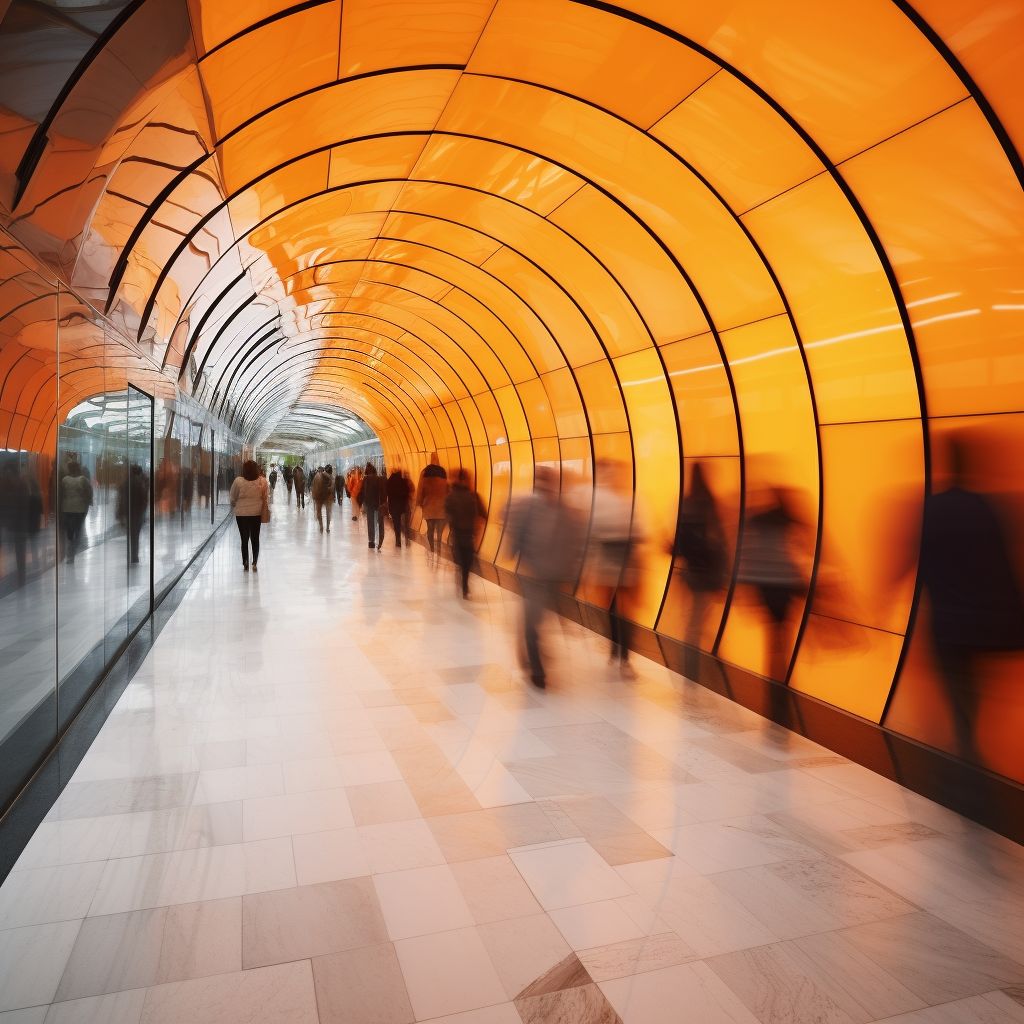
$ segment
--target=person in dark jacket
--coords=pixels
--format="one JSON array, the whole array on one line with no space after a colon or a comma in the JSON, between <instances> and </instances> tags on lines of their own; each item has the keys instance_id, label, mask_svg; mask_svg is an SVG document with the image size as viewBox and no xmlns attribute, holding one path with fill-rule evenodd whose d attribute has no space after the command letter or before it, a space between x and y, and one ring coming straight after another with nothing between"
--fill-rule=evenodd
<instances>
[{"instance_id":1,"label":"person in dark jacket","mask_svg":"<svg viewBox=\"0 0 1024 1024\"><path fill-rule=\"evenodd\" d=\"M705 622L713 594L720 591L726 583L727 555L723 528L715 499L707 483L703 466L699 461L693 465L689 492L684 499L678 522L673 554L682 562L682 578L691 591L692 601L685 634L684 675L695 681L699 674L699 651Z\"/></svg>"},{"instance_id":2,"label":"person in dark jacket","mask_svg":"<svg viewBox=\"0 0 1024 1024\"><path fill-rule=\"evenodd\" d=\"M400 549L404 522L409 512L411 493L408 479L402 471L396 468L392 472L388 478L386 486L389 514L391 518L395 536L395 547Z\"/></svg>"},{"instance_id":3,"label":"person in dark jacket","mask_svg":"<svg viewBox=\"0 0 1024 1024\"><path fill-rule=\"evenodd\" d=\"M343 504L343 499L346 492L346 485L345 476L340 471L334 474L334 484L335 500L340 508Z\"/></svg>"},{"instance_id":4,"label":"person in dark jacket","mask_svg":"<svg viewBox=\"0 0 1024 1024\"><path fill-rule=\"evenodd\" d=\"M292 477L295 490L296 502L296 509L305 508L305 494L306 474L301 466L296 466L293 470Z\"/></svg>"},{"instance_id":5,"label":"person in dark jacket","mask_svg":"<svg viewBox=\"0 0 1024 1024\"><path fill-rule=\"evenodd\" d=\"M948 488L925 498L919 569L921 583L929 598L931 639L939 673L949 701L959 756L975 764L985 763L975 735L980 701L983 659L992 652L1024 650L1024 600L1002 516L990 497L970 488L970 453L965 436L957 436L950 441L951 482Z\"/></svg>"},{"instance_id":6,"label":"person in dark jacket","mask_svg":"<svg viewBox=\"0 0 1024 1024\"><path fill-rule=\"evenodd\" d=\"M368 461L365 467L358 499L359 503L365 514L367 522L368 542L368 547L380 549L383 542L383 523L380 516L381 505L386 498L384 482L378 474L374 465Z\"/></svg>"},{"instance_id":7,"label":"person in dark jacket","mask_svg":"<svg viewBox=\"0 0 1024 1024\"><path fill-rule=\"evenodd\" d=\"M131 563L138 564L140 560L139 555L141 531L149 504L149 481L141 466L133 463L130 468L128 476L119 489L116 512L118 523L128 531Z\"/></svg>"},{"instance_id":8,"label":"person in dark jacket","mask_svg":"<svg viewBox=\"0 0 1024 1024\"><path fill-rule=\"evenodd\" d=\"M444 505L451 531L454 556L460 575L462 598L469 598L468 580L472 564L479 524L486 518L486 510L478 493L471 488L469 473L462 467L456 471L454 484L445 499Z\"/></svg>"},{"instance_id":9,"label":"person in dark jacket","mask_svg":"<svg viewBox=\"0 0 1024 1024\"><path fill-rule=\"evenodd\" d=\"M293 486L293 470L291 466L286 465L282 471L286 487L288 504L290 505L291 501Z\"/></svg>"}]
</instances>

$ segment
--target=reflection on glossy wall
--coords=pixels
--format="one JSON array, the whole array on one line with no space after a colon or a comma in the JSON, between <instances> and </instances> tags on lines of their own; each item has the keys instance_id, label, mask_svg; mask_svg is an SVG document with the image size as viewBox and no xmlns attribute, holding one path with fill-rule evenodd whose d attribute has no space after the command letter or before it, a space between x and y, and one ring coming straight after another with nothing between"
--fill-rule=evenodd
<instances>
[{"instance_id":1,"label":"reflection on glossy wall","mask_svg":"<svg viewBox=\"0 0 1024 1024\"><path fill-rule=\"evenodd\" d=\"M334 443L316 435L309 409L355 413L380 437L387 461L417 474L433 450L447 467L468 467L491 512L479 554L514 572L501 538L507 501L530 488L538 465L558 469L565 499L592 513L603 465L631 482L642 572L629 604L637 622L851 713L1023 781L1020 617L1015 602L1024 568L1018 419L1024 412L1024 188L1024 107L1014 75L1024 57L1024 13L1016 3L879 0L807 9L805 0L680 3L664 0L331 0L315 3L144 0L74 79L56 49L47 70L68 87L52 110L38 91L40 61L0 65L0 106L5 128L0 194L10 232L207 412L177 414L158 396L153 416L156 566L174 566L204 533L203 459L220 457L199 423L207 413L251 445L308 452ZM964 568L954 557L985 533L1007 572L965 610L942 596ZM17 467L27 483L55 473L56 440L24 401L10 426L47 435ZM586 575L598 542L593 536L572 593L585 604L609 599ZM32 43L31 21L4 22L5 54ZM47 340L37 333L18 372L31 373ZM965 628L951 646L935 623L948 614ZM964 454L959 476L947 470L951 434ZM116 374L89 395L124 393Z\"/></svg>"},{"instance_id":2,"label":"reflection on glossy wall","mask_svg":"<svg viewBox=\"0 0 1024 1024\"><path fill-rule=\"evenodd\" d=\"M94 312L6 238L0 257L0 353L5 379L0 398L0 644L4 654L0 676L0 807L9 801L77 713L106 668L149 616L152 608L220 519L211 503L215 461L236 467L240 448L235 437L225 434L215 460L212 450L214 420L108 328ZM175 500L154 505L154 452L160 460L169 450L187 473L175 475ZM188 441L183 448L155 430L174 423Z\"/></svg>"}]
</instances>

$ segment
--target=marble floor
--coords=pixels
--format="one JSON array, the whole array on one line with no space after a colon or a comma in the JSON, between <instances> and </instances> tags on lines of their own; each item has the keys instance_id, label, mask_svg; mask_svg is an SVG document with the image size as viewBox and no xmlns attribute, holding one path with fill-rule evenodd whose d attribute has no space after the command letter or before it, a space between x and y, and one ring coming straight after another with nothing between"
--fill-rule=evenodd
<instances>
[{"instance_id":1,"label":"marble floor","mask_svg":"<svg viewBox=\"0 0 1024 1024\"><path fill-rule=\"evenodd\" d=\"M1022 1024L1024 1020L1024 849L640 658L632 682L608 667L602 639L557 619L547 624L552 686L543 694L528 687L516 666L517 599L475 578L470 602L461 602L448 569L430 570L422 547L368 551L361 525L337 514L331 535L320 535L311 508L299 513L277 501L257 574L242 574L233 529L222 540L0 892L0 1024L406 1024L615 1024Z\"/></svg>"}]
</instances>

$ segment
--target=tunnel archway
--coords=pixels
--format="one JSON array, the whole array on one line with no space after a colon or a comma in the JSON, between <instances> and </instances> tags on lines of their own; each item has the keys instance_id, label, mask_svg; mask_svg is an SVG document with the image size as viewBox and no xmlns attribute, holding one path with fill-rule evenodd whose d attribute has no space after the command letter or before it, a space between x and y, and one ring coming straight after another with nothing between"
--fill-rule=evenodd
<instances>
[{"instance_id":1,"label":"tunnel archway","mask_svg":"<svg viewBox=\"0 0 1024 1024\"><path fill-rule=\"evenodd\" d=\"M797 491L806 538L806 583L777 682L809 698L947 751L956 751L955 727L929 650L914 552L894 565L895 545L912 548L926 497L948 483L943 439L968 427L984 436L976 487L1022 512L1011 469L1022 452L1021 245L1024 120L1013 75L1024 49L1024 15L1009 5L871 0L856 7L760 3L681 5L663 0L419 0L314 0L305 3L143 2L125 4L80 65L64 74L46 51L46 25L13 20L10 41L36 40L39 63L66 83L58 95L29 103L33 74L9 78L2 191L7 231L132 345L249 445L311 432L324 406L352 412L380 438L387 459L418 471L433 450L450 466L470 466L492 512L478 554L507 574L517 569L501 545L508 500L529 490L538 464L558 469L566 491L590 488L603 461L627 462L646 539L645 566L633 618L656 639L683 640L693 599L670 549L698 462L719 502L730 555L729 581L712 603L698 645L725 665L767 674L764 628L738 569L749 516L768 487ZM1009 657L987 675L977 723L987 769L1024 782L1017 735L1024 713L1012 681L1022 662ZM583 572L571 595L584 607L595 601ZM1024 563L1024 538L1016 531L1011 555Z\"/></svg>"}]
</instances>

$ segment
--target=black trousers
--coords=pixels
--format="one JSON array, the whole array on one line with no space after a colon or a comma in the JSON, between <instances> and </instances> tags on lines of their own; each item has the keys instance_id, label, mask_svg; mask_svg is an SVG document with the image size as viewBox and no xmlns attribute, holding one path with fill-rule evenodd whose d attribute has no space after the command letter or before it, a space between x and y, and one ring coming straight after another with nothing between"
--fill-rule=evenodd
<instances>
[{"instance_id":1,"label":"black trousers","mask_svg":"<svg viewBox=\"0 0 1024 1024\"><path fill-rule=\"evenodd\" d=\"M468 596L468 583L474 555L474 531L452 530L453 553L460 575L460 579L463 596Z\"/></svg>"},{"instance_id":2,"label":"black trousers","mask_svg":"<svg viewBox=\"0 0 1024 1024\"><path fill-rule=\"evenodd\" d=\"M243 566L248 567L250 563L249 552L250 545L252 553L251 564L256 565L258 561L260 546L260 536L261 518L258 514L254 516L235 516L240 536Z\"/></svg>"},{"instance_id":3,"label":"black trousers","mask_svg":"<svg viewBox=\"0 0 1024 1024\"><path fill-rule=\"evenodd\" d=\"M445 519L435 519L431 518L426 520L427 526L427 539L429 548L431 552L435 552L435 538L438 552L442 541L443 528L445 523Z\"/></svg>"}]
</instances>

